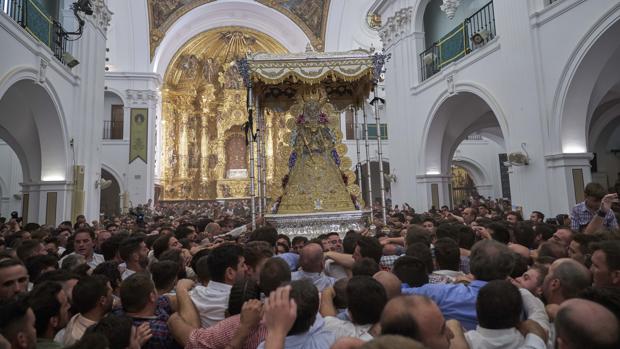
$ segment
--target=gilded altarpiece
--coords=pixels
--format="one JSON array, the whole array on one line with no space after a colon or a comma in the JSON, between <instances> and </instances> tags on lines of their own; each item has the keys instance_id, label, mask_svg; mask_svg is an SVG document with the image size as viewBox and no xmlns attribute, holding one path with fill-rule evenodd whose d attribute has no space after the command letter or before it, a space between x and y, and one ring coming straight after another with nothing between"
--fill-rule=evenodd
<instances>
[{"instance_id":1,"label":"gilded altarpiece","mask_svg":"<svg viewBox=\"0 0 620 349\"><path fill-rule=\"evenodd\" d=\"M223 27L200 34L192 39L177 52L166 72L163 94L163 160L163 200L208 200L224 198L240 198L249 196L249 156L246 146L244 125L247 120L246 101L246 90L237 66L232 62L250 52L286 53L285 48L269 36L246 28L236 27ZM282 112L266 111L265 116L265 144L268 190L268 195L280 186L280 181L287 169L277 169L276 164L286 164L286 152L281 150L286 144L286 119L291 117Z\"/></svg>"}]
</instances>

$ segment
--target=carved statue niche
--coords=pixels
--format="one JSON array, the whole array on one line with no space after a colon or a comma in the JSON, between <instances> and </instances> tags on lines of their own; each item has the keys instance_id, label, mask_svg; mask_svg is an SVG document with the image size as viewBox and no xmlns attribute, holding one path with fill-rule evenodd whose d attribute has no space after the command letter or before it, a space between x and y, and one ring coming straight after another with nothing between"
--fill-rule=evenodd
<instances>
[{"instance_id":1,"label":"carved statue niche","mask_svg":"<svg viewBox=\"0 0 620 349\"><path fill-rule=\"evenodd\" d=\"M247 153L244 134L241 126L234 126L226 132L225 152L226 160L226 178L236 179L243 178L247 178L247 170L248 166L247 161Z\"/></svg>"},{"instance_id":2,"label":"carved statue niche","mask_svg":"<svg viewBox=\"0 0 620 349\"><path fill-rule=\"evenodd\" d=\"M215 84L218 83L218 74L220 69L220 65L216 59L210 57L205 60L205 62L203 68L203 76L207 83L211 84Z\"/></svg>"}]
</instances>

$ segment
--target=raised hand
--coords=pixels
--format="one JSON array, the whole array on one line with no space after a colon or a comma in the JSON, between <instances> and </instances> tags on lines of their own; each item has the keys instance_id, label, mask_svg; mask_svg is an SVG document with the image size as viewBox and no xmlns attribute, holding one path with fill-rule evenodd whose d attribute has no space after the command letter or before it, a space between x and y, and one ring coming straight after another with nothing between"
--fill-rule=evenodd
<instances>
[{"instance_id":1,"label":"raised hand","mask_svg":"<svg viewBox=\"0 0 620 349\"><path fill-rule=\"evenodd\" d=\"M268 332L270 334L276 335L282 338L285 337L294 324L297 314L297 306L294 300L290 298L291 286L284 286L286 287L281 287L271 293L265 304L265 321Z\"/></svg>"}]
</instances>

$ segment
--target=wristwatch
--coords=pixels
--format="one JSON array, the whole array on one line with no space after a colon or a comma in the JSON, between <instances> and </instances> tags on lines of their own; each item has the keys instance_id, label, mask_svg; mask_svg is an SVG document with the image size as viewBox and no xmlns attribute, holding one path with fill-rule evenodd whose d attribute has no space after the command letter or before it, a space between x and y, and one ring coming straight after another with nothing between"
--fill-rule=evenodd
<instances>
[{"instance_id":1,"label":"wristwatch","mask_svg":"<svg viewBox=\"0 0 620 349\"><path fill-rule=\"evenodd\" d=\"M603 211L600 208L596 213L599 217L604 218L606 217L607 213Z\"/></svg>"}]
</instances>

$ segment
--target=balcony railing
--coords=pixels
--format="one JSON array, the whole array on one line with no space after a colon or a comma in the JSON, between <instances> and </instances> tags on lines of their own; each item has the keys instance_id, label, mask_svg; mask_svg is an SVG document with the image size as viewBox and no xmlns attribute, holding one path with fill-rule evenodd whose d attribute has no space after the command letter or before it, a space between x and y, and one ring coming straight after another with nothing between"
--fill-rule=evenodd
<instances>
[{"instance_id":1,"label":"balcony railing","mask_svg":"<svg viewBox=\"0 0 620 349\"><path fill-rule=\"evenodd\" d=\"M64 30L59 22L45 13L35 1L31 0L0 0L0 10L4 12L34 37L41 41L51 49L58 60L65 64L63 55L66 51L66 36Z\"/></svg>"},{"instance_id":2,"label":"balcony railing","mask_svg":"<svg viewBox=\"0 0 620 349\"><path fill-rule=\"evenodd\" d=\"M103 138L105 140L119 140L123 139L123 121L111 121L107 120L109 121L104 121Z\"/></svg>"},{"instance_id":3,"label":"balcony railing","mask_svg":"<svg viewBox=\"0 0 620 349\"><path fill-rule=\"evenodd\" d=\"M450 63L458 60L477 49L483 46L495 37L496 33L493 1L488 3L467 19L420 54L421 78L425 80L437 73L445 66Z\"/></svg>"}]
</instances>

